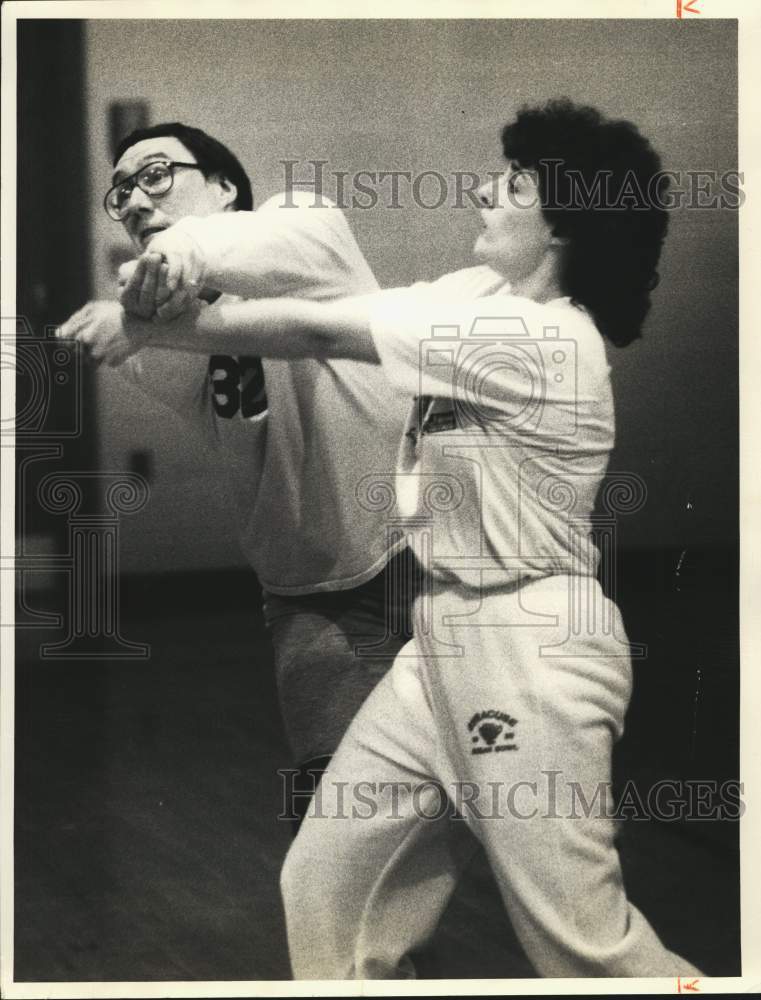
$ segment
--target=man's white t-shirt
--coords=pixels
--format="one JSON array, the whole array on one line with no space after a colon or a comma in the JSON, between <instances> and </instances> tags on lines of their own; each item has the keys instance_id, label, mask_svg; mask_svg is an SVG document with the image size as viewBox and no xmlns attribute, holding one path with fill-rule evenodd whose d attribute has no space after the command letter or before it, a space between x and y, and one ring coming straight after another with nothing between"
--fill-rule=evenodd
<instances>
[{"instance_id":1,"label":"man's white t-shirt","mask_svg":"<svg viewBox=\"0 0 761 1000\"><path fill-rule=\"evenodd\" d=\"M221 452L235 502L241 548L265 589L277 594L296 595L357 587L380 572L399 544L391 544L387 511L373 501L372 479L393 473L409 401L394 392L380 366L340 360L285 361L217 355L209 357L147 348L139 353L141 363L121 366L141 388L205 431ZM285 196L273 197L256 212L235 212L182 220L175 226L194 239L205 261L205 284L226 294L241 297L291 296L324 301L374 292L379 287L341 211L325 202L315 209L312 195L294 192L287 208Z\"/></svg>"}]
</instances>

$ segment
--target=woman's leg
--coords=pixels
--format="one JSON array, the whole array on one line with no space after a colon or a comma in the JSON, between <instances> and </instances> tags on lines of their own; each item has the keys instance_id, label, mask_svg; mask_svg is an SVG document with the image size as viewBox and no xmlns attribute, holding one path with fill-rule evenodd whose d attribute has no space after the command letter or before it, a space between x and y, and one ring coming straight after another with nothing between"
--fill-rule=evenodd
<instances>
[{"instance_id":1,"label":"woman's leg","mask_svg":"<svg viewBox=\"0 0 761 1000\"><path fill-rule=\"evenodd\" d=\"M461 820L451 818L452 811L433 776L438 750L431 713L419 676L419 662L410 643L362 707L325 774L308 815L286 859L281 881L294 977L301 979L404 978L416 975L409 954L422 947L431 936L475 843Z\"/></svg>"},{"instance_id":2,"label":"woman's leg","mask_svg":"<svg viewBox=\"0 0 761 1000\"><path fill-rule=\"evenodd\" d=\"M456 595L438 602L438 615L453 615L449 637L466 652L460 664L431 664L427 673L437 726L447 744L445 785L458 780L477 790L467 814L473 830L484 845L517 936L538 972L544 976L668 976L701 974L692 964L667 949L642 914L627 900L617 851L610 796L612 743L621 733L630 691L630 661L615 638L625 635L617 608L605 599L596 582L556 578L529 585L506 597L485 598L476 611ZM569 631L569 586L577 587L573 604L589 584L578 635Z\"/></svg>"}]
</instances>

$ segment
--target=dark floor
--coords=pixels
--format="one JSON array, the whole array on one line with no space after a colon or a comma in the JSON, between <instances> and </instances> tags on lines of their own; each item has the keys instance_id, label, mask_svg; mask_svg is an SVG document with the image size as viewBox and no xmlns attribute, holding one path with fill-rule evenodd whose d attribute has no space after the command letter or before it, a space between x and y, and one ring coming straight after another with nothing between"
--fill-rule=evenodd
<instances>
[{"instance_id":1,"label":"dark floor","mask_svg":"<svg viewBox=\"0 0 761 1000\"><path fill-rule=\"evenodd\" d=\"M124 637L151 645L149 661L50 662L39 659L40 642L58 639L59 632L19 631L17 652L15 980L21 981L283 980L290 977L277 875L290 839L289 825L276 821L281 795L276 768L289 765L277 713L267 645L257 619L240 599L232 609L202 614L199 608L160 601L162 586L129 605L142 610L124 620ZM736 824L714 824L708 837L678 824L623 822L620 845L629 896L646 914L667 943L712 975L739 975L739 886ZM434 943L438 975L455 978L528 977L534 975L512 933L483 857L477 857L452 902ZM638 748L625 743L618 765L624 775ZM651 739L647 750L657 763L659 742Z\"/></svg>"}]
</instances>

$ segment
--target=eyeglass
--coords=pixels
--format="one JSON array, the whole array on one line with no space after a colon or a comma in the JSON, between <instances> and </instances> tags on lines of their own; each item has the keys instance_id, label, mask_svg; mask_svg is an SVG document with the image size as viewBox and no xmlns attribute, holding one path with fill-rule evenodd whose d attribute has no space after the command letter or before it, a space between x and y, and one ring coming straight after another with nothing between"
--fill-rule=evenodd
<instances>
[{"instance_id":1,"label":"eyeglass","mask_svg":"<svg viewBox=\"0 0 761 1000\"><path fill-rule=\"evenodd\" d=\"M122 180L108 191L104 198L104 208L111 219L118 222L123 220L132 192L136 186L148 196L153 197L164 195L171 190L174 180L174 170L178 167L203 170L198 164L159 160L151 162L132 175Z\"/></svg>"}]
</instances>

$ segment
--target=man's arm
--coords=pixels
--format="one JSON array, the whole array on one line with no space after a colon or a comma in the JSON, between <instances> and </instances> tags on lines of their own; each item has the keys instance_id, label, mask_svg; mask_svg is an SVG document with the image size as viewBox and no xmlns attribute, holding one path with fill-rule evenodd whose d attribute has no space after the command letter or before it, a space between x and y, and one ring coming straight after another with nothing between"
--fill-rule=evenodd
<instances>
[{"instance_id":1,"label":"man's arm","mask_svg":"<svg viewBox=\"0 0 761 1000\"><path fill-rule=\"evenodd\" d=\"M128 311L145 317L147 313L136 305L152 297L158 321L167 321L182 313L203 289L249 298L285 296L324 301L372 292L379 287L353 236L342 211L326 202L317 208L305 193L293 192L289 208L278 195L255 212L226 212L204 217L187 217L153 238L147 251L139 260L145 262L139 272L134 264L120 296Z\"/></svg>"},{"instance_id":2,"label":"man's arm","mask_svg":"<svg viewBox=\"0 0 761 1000\"><path fill-rule=\"evenodd\" d=\"M190 218L155 236L148 251L120 272L120 301L128 308L124 309L116 302L91 302L74 314L60 329L58 336L77 339L90 347L93 360L116 365L147 344L203 353L256 353L253 339L245 335L241 315L229 315L229 327L207 328L205 341L198 330L192 340L185 340L177 323L184 312L191 319L203 304L196 296L209 279L217 290L266 297L281 294L323 302L372 292L379 288L341 211L334 207L311 208L312 200L302 192L292 195L297 207L281 208L281 198L273 198L256 213L223 213L203 218ZM158 323L141 323L138 318L166 319L167 315L176 317L159 342ZM155 317L157 301L164 304ZM167 249L167 260L158 250Z\"/></svg>"}]
</instances>

